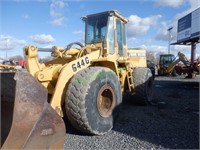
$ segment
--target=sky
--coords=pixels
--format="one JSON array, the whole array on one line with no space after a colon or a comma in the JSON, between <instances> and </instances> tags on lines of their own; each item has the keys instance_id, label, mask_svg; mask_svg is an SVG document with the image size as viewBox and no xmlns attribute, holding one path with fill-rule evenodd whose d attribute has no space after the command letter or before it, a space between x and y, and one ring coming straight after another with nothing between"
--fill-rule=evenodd
<instances>
[{"instance_id":1,"label":"sky","mask_svg":"<svg viewBox=\"0 0 200 150\"><path fill-rule=\"evenodd\" d=\"M173 27L171 34L171 42L175 42L177 39L177 20L200 7L200 0L0 0L0 58L6 59L6 53L8 58L17 55L23 56L23 47L27 45L34 45L41 48L49 48L55 45L64 47L68 44L75 41L84 42L84 23L80 18L86 15L109 10L116 10L129 20L126 27L127 29L127 39L129 48L140 48L145 49L148 51L167 53L168 52L169 38L168 40L169 32L166 30L170 27ZM189 59L191 46L180 46L176 45L174 46L170 46L171 52L176 55L179 51L184 52ZM50 55L50 53L39 52L39 56L42 58ZM200 43L197 46L197 56L200 56Z\"/></svg>"}]
</instances>

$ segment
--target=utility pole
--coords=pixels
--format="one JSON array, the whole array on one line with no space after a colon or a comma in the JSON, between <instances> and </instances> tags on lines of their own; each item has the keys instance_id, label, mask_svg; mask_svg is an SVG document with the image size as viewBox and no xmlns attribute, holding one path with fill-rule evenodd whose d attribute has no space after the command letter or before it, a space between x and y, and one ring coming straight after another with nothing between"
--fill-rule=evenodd
<instances>
[{"instance_id":1,"label":"utility pole","mask_svg":"<svg viewBox=\"0 0 200 150\"><path fill-rule=\"evenodd\" d=\"M7 59L7 55L8 45L9 39L7 37L6 42L6 61Z\"/></svg>"},{"instance_id":2,"label":"utility pole","mask_svg":"<svg viewBox=\"0 0 200 150\"><path fill-rule=\"evenodd\" d=\"M169 41L168 50L168 54L172 53L170 51L171 38L171 30L174 28L172 27L171 27L167 29L169 34Z\"/></svg>"}]
</instances>

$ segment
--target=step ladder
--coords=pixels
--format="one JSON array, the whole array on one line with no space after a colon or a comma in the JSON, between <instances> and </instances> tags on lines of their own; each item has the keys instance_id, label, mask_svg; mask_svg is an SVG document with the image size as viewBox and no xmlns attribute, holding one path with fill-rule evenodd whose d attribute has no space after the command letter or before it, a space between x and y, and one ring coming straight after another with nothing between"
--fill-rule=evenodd
<instances>
[{"instance_id":1,"label":"step ladder","mask_svg":"<svg viewBox=\"0 0 200 150\"><path fill-rule=\"evenodd\" d=\"M132 93L134 90L134 85L133 74L133 70L131 69L127 69L127 73L128 87L130 92Z\"/></svg>"}]
</instances>

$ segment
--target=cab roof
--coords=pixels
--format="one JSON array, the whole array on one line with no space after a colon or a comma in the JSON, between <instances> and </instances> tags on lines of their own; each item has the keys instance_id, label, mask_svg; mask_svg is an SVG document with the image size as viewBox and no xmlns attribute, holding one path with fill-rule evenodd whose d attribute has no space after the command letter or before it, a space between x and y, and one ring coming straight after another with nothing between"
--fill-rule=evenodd
<instances>
[{"instance_id":1,"label":"cab roof","mask_svg":"<svg viewBox=\"0 0 200 150\"><path fill-rule=\"evenodd\" d=\"M109 10L111 11L106 11L93 14L92 14L82 17L82 21L83 19L84 21L88 18L94 16L96 16L106 14L113 16L115 16L121 20L126 23L128 22L128 19L127 19L120 14L117 10Z\"/></svg>"}]
</instances>

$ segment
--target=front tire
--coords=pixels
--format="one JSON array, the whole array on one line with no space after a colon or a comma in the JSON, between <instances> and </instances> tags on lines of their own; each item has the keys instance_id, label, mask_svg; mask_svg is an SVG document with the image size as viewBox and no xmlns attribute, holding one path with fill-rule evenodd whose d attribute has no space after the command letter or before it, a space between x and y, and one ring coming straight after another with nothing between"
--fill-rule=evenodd
<instances>
[{"instance_id":1,"label":"front tire","mask_svg":"<svg viewBox=\"0 0 200 150\"><path fill-rule=\"evenodd\" d=\"M77 129L86 133L101 135L105 133L113 128L113 123L119 111L119 106L122 101L122 95L121 91L120 84L116 75L113 71L107 68L99 67L89 67L77 73L71 80L67 88L65 103L67 117L68 117L72 125Z\"/></svg>"}]
</instances>

